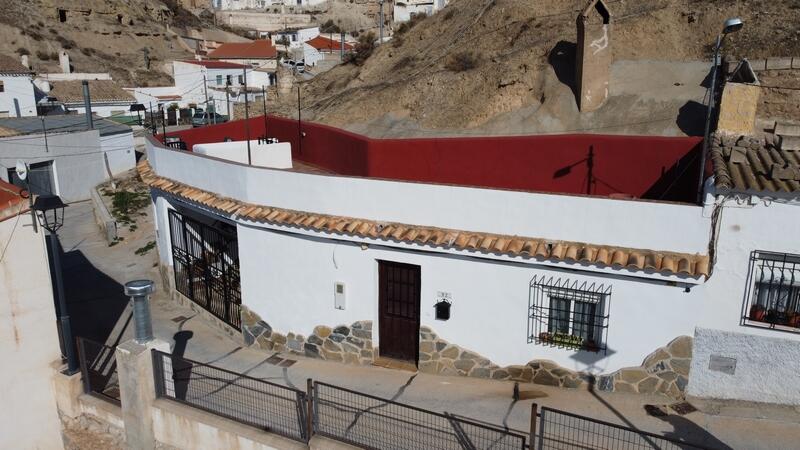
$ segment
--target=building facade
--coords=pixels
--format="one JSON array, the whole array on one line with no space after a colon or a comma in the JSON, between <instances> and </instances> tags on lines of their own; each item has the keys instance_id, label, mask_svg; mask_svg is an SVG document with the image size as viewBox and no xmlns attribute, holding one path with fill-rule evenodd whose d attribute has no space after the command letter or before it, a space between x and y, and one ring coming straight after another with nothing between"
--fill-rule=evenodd
<instances>
[{"instance_id":1,"label":"building facade","mask_svg":"<svg viewBox=\"0 0 800 450\"><path fill-rule=\"evenodd\" d=\"M35 94L32 82L32 71L21 63L15 59L5 55L0 55L0 118L36 116L37 115Z\"/></svg>"}]
</instances>

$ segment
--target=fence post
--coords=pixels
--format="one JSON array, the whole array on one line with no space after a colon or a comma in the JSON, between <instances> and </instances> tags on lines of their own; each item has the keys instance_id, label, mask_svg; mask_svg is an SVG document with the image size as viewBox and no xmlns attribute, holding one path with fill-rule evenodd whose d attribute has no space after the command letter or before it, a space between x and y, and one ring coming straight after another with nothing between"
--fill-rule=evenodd
<instances>
[{"instance_id":1,"label":"fence post","mask_svg":"<svg viewBox=\"0 0 800 450\"><path fill-rule=\"evenodd\" d=\"M307 380L307 410L306 421L307 435L309 442L314 433L313 424L313 416L314 390L313 381L310 377Z\"/></svg>"},{"instance_id":2,"label":"fence post","mask_svg":"<svg viewBox=\"0 0 800 450\"><path fill-rule=\"evenodd\" d=\"M88 394L91 390L90 386L90 382L88 374L86 357L85 344L83 337L77 337L77 341L79 364L81 375L82 380L83 392Z\"/></svg>"},{"instance_id":3,"label":"fence post","mask_svg":"<svg viewBox=\"0 0 800 450\"><path fill-rule=\"evenodd\" d=\"M529 446L530 450L534 450L535 448L537 413L538 407L537 403L532 403L531 407L530 428L530 442Z\"/></svg>"}]
</instances>

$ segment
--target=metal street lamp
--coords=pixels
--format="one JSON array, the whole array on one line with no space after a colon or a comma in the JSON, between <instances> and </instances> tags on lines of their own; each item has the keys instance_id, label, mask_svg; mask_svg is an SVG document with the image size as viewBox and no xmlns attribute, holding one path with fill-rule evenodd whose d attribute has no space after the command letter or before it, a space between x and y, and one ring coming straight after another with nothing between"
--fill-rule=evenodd
<instances>
[{"instance_id":1,"label":"metal street lamp","mask_svg":"<svg viewBox=\"0 0 800 450\"><path fill-rule=\"evenodd\" d=\"M55 275L57 300L59 307L59 318L62 340L67 360L67 374L72 375L78 371L78 362L75 351L70 322L64 291L57 232L64 225L64 208L67 206L58 195L41 195L36 198L32 208L36 211L39 222L42 227L50 232L49 238L53 260L53 271Z\"/></svg>"},{"instance_id":2,"label":"metal street lamp","mask_svg":"<svg viewBox=\"0 0 800 450\"><path fill-rule=\"evenodd\" d=\"M702 201L705 167L709 145L709 139L712 114L715 107L715 93L717 73L719 62L719 55L722 44L726 36L731 33L739 31L744 25L740 18L729 18L724 23L722 33L718 35L714 49L714 53L712 65L712 70L709 99L706 117L699 179L698 194L698 204Z\"/></svg>"}]
</instances>

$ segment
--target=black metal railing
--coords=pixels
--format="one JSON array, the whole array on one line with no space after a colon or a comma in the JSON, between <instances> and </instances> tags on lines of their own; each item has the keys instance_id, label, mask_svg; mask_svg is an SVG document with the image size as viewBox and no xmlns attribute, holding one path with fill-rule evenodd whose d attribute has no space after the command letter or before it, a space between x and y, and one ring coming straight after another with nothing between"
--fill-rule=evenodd
<instances>
[{"instance_id":1,"label":"black metal railing","mask_svg":"<svg viewBox=\"0 0 800 450\"><path fill-rule=\"evenodd\" d=\"M526 437L521 434L447 414L442 414L403 404L386 399L315 381L313 385L313 423L314 433L364 448L387 450L460 450L497 449L522 450L526 448Z\"/></svg>"},{"instance_id":2,"label":"black metal railing","mask_svg":"<svg viewBox=\"0 0 800 450\"><path fill-rule=\"evenodd\" d=\"M565 450L588 449L619 450L676 450L680 449L691 450L706 450L708 448L647 432L545 407L542 406L537 434L536 450Z\"/></svg>"},{"instance_id":3,"label":"black metal railing","mask_svg":"<svg viewBox=\"0 0 800 450\"><path fill-rule=\"evenodd\" d=\"M120 393L115 354L115 348L93 341L78 336L78 353L83 385L85 393L93 395L120 406Z\"/></svg>"},{"instance_id":4,"label":"black metal railing","mask_svg":"<svg viewBox=\"0 0 800 450\"><path fill-rule=\"evenodd\" d=\"M186 142L185 142L181 140L167 140L164 144L166 147L181 150L187 150L188 148Z\"/></svg>"},{"instance_id":5,"label":"black metal railing","mask_svg":"<svg viewBox=\"0 0 800 450\"><path fill-rule=\"evenodd\" d=\"M181 214L174 210L170 210L169 217L174 273L177 290L198 305L205 309L237 330L241 330L241 301L238 244L235 228L227 224L218 222L216 227L205 224L188 216Z\"/></svg>"},{"instance_id":6,"label":"black metal railing","mask_svg":"<svg viewBox=\"0 0 800 450\"><path fill-rule=\"evenodd\" d=\"M800 255L759 251L755 251L751 253L748 275L748 283L746 288L742 319L742 325L765 327L786 331L800 332Z\"/></svg>"},{"instance_id":7,"label":"black metal railing","mask_svg":"<svg viewBox=\"0 0 800 450\"><path fill-rule=\"evenodd\" d=\"M310 437L307 427L307 398L305 392L265 381L181 357L153 350L153 366L157 398L167 398L232 420L292 439L306 443Z\"/></svg>"}]
</instances>

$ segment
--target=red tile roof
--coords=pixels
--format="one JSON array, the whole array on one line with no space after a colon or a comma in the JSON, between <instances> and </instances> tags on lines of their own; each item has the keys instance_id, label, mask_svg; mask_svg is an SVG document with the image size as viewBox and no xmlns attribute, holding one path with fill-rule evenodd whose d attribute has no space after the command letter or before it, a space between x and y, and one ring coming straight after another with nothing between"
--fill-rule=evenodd
<instances>
[{"instance_id":1,"label":"red tile roof","mask_svg":"<svg viewBox=\"0 0 800 450\"><path fill-rule=\"evenodd\" d=\"M262 39L244 43L224 43L207 55L211 59L268 59L277 57L277 50L271 41Z\"/></svg>"},{"instance_id":2,"label":"red tile roof","mask_svg":"<svg viewBox=\"0 0 800 450\"><path fill-rule=\"evenodd\" d=\"M13 74L30 74L32 70L22 65L20 61L16 58L5 55L0 54L0 73Z\"/></svg>"},{"instance_id":3,"label":"red tile roof","mask_svg":"<svg viewBox=\"0 0 800 450\"><path fill-rule=\"evenodd\" d=\"M656 273L667 276L676 275L694 278L708 277L710 273L710 260L708 255L678 253L674 252L587 244L578 242L554 241L537 238L503 235L379 221L329 215L247 203L189 186L157 175L145 159L138 164L138 171L143 181L151 187L219 211L253 221L307 229L319 232L355 236L464 251L472 251L558 262L614 268L637 272Z\"/></svg>"},{"instance_id":4,"label":"red tile roof","mask_svg":"<svg viewBox=\"0 0 800 450\"><path fill-rule=\"evenodd\" d=\"M214 69L233 69L237 68L240 69L250 67L245 65L227 62L221 61L199 60L184 60L183 63L193 64L203 66L207 68Z\"/></svg>"},{"instance_id":5,"label":"red tile roof","mask_svg":"<svg viewBox=\"0 0 800 450\"><path fill-rule=\"evenodd\" d=\"M23 189L4 181L0 178L0 221L16 216L26 210L25 206L20 204L27 201L27 197L23 197Z\"/></svg>"},{"instance_id":6,"label":"red tile roof","mask_svg":"<svg viewBox=\"0 0 800 450\"><path fill-rule=\"evenodd\" d=\"M334 40L320 35L304 43L308 44L318 50L339 51L341 48L341 42L338 40ZM345 42L344 47L345 50L351 50L353 46Z\"/></svg>"}]
</instances>

